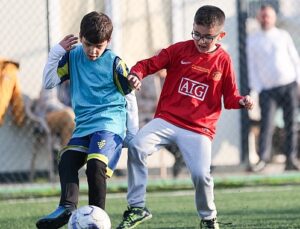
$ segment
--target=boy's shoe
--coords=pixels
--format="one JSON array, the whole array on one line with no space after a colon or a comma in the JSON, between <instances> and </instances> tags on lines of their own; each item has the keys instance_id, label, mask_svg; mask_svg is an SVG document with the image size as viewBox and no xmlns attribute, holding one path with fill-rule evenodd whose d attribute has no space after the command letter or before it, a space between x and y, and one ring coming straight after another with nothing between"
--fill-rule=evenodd
<instances>
[{"instance_id":1,"label":"boy's shoe","mask_svg":"<svg viewBox=\"0 0 300 229\"><path fill-rule=\"evenodd\" d=\"M264 160L260 160L252 167L252 171L254 172L258 172L262 171L266 168L267 164Z\"/></svg>"},{"instance_id":2,"label":"boy's shoe","mask_svg":"<svg viewBox=\"0 0 300 229\"><path fill-rule=\"evenodd\" d=\"M73 207L69 206L59 206L57 209L48 215L43 217L36 222L36 225L38 229L55 229L59 228L68 223L68 221L72 213L75 209Z\"/></svg>"},{"instance_id":3,"label":"boy's shoe","mask_svg":"<svg viewBox=\"0 0 300 229\"><path fill-rule=\"evenodd\" d=\"M209 220L201 220L200 225L200 229L219 229L219 225L216 218Z\"/></svg>"},{"instance_id":4,"label":"boy's shoe","mask_svg":"<svg viewBox=\"0 0 300 229\"><path fill-rule=\"evenodd\" d=\"M147 220L152 218L152 215L149 210L145 207L131 207L129 206L127 210L124 212L122 221L116 229L130 229L134 228L141 223Z\"/></svg>"},{"instance_id":5,"label":"boy's shoe","mask_svg":"<svg viewBox=\"0 0 300 229\"><path fill-rule=\"evenodd\" d=\"M300 166L298 160L294 159L295 160L288 159L286 162L285 170L287 171L292 170L298 170L298 171L300 170Z\"/></svg>"}]
</instances>

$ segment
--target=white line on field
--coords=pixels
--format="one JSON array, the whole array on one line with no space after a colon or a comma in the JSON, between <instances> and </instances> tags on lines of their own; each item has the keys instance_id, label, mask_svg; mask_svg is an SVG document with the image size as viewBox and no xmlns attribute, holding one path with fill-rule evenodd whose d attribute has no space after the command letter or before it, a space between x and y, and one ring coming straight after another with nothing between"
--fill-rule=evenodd
<instances>
[{"instance_id":1,"label":"white line on field","mask_svg":"<svg viewBox=\"0 0 300 229\"><path fill-rule=\"evenodd\" d=\"M220 194L225 193L231 194L232 193L237 193L248 192L246 193L255 192L265 192L284 191L291 190L300 187L291 185L286 185L288 186L270 187L253 187L222 189L217 189L215 192ZM2 200L0 202L0 206L4 204L10 204L31 203L43 203L59 201L59 197L43 197L41 198L16 199ZM171 196L183 196L194 195L194 191L192 190L185 190L183 191L161 192L157 192L147 193L148 196L160 197ZM126 193L113 193L109 194L108 192L107 197L107 199L111 199L126 198ZM80 200L88 200L88 196L84 195L80 196Z\"/></svg>"}]
</instances>

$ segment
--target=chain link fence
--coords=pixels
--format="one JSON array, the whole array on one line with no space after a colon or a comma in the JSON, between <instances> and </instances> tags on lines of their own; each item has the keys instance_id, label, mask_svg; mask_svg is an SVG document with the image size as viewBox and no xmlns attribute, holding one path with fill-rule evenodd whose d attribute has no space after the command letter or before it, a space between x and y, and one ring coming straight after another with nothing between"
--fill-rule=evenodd
<instances>
[{"instance_id":1,"label":"chain link fence","mask_svg":"<svg viewBox=\"0 0 300 229\"><path fill-rule=\"evenodd\" d=\"M30 116L30 102L38 98L41 90L42 73L49 49L66 35L72 33L78 35L80 21L85 14L94 10L104 12L110 16L114 24L114 30L110 48L114 51L131 67L139 60L151 56L172 43L191 38L191 33L194 14L199 7L206 4L215 5L223 9L227 17L225 28L227 35L222 41L223 46L230 54L233 60L237 75L237 80L242 94L248 93L248 86L245 50L245 42L248 32L252 31L257 25L255 21L255 13L262 3L268 2L274 5L278 13L279 26L290 31L298 49L300 47L299 10L300 2L293 0L288 1L280 0L261 1L255 0L230 0L226 1L216 0L143 0L138 1L128 0L119 1L115 0L29 0L25 1L11 0L0 0L0 41L0 57L16 61L20 64L19 77L22 93L26 99L27 115L26 124L20 128L15 126L12 120L10 107L6 112L4 124L0 128L0 182L19 182L36 181L38 177L46 177L55 178L53 161L58 147L53 146L53 138L46 126L40 134L38 126L48 125L44 120L36 120ZM249 127L248 113L244 111L232 110L223 112L217 128L217 135L213 144L213 164L217 166L239 165L251 161L253 147L249 149L248 135ZM153 117L163 80L160 73L145 78L141 91L137 92L141 127ZM170 153L165 152L152 156L149 162L150 167L167 169L173 165L174 159ZM119 169L126 169L126 154L124 152L119 165Z\"/></svg>"}]
</instances>

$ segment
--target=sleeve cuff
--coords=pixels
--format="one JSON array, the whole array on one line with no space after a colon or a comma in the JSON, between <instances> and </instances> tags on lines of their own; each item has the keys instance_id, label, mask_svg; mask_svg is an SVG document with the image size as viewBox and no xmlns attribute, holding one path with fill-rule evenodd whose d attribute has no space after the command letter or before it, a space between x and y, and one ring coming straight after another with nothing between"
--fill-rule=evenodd
<instances>
[{"instance_id":1,"label":"sleeve cuff","mask_svg":"<svg viewBox=\"0 0 300 229\"><path fill-rule=\"evenodd\" d=\"M56 56L62 57L66 52L66 50L59 44L57 44L51 48L50 53L51 55Z\"/></svg>"}]
</instances>

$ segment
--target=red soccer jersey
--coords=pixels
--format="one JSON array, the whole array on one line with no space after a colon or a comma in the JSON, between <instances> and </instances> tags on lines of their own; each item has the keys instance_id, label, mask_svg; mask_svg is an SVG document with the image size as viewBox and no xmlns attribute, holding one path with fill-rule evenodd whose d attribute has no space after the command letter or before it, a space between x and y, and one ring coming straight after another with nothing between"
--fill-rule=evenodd
<instances>
[{"instance_id":1,"label":"red soccer jersey","mask_svg":"<svg viewBox=\"0 0 300 229\"><path fill-rule=\"evenodd\" d=\"M243 97L239 94L236 83L235 75L231 59L227 52L219 46L213 53L199 53L193 41L189 40L190 41L180 42L162 50L159 54L148 59L140 61L131 69L131 73L136 75L141 79L160 70L166 68L167 74L160 97L155 115L155 117L163 119L177 126L199 133L204 134L212 139L215 134L216 124L220 116L222 107L222 95L225 109L235 109L242 108L238 101Z\"/></svg>"}]
</instances>

